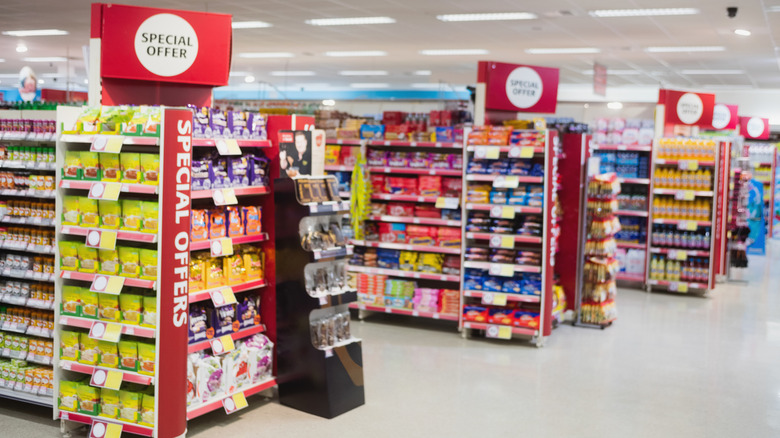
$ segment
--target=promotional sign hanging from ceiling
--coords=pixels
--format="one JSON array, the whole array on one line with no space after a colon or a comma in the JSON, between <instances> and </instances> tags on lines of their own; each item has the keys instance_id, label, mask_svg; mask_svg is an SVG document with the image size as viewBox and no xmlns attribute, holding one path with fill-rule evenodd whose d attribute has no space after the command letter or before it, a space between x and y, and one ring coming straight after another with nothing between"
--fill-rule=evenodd
<instances>
[{"instance_id":1,"label":"promotional sign hanging from ceiling","mask_svg":"<svg viewBox=\"0 0 780 438\"><path fill-rule=\"evenodd\" d=\"M93 4L92 15L92 38L101 38L100 77L219 86L228 84L232 44L231 15L105 4Z\"/></svg>"},{"instance_id":2,"label":"promotional sign hanging from ceiling","mask_svg":"<svg viewBox=\"0 0 780 438\"><path fill-rule=\"evenodd\" d=\"M485 108L489 110L496 110L520 112L555 113L556 109L559 79L559 69L484 61L480 61L478 67L478 82L486 85L486 97Z\"/></svg>"},{"instance_id":3,"label":"promotional sign hanging from ceiling","mask_svg":"<svg viewBox=\"0 0 780 438\"><path fill-rule=\"evenodd\" d=\"M740 130L740 134L747 139L766 140L770 138L770 127L768 118L750 117L740 117L739 120Z\"/></svg>"},{"instance_id":4,"label":"promotional sign hanging from ceiling","mask_svg":"<svg viewBox=\"0 0 780 438\"><path fill-rule=\"evenodd\" d=\"M665 119L664 121L666 125L684 125L708 127L712 125L715 102L715 95L707 93L698 93L661 89L659 93L659 99L658 103L665 106Z\"/></svg>"},{"instance_id":5,"label":"promotional sign hanging from ceiling","mask_svg":"<svg viewBox=\"0 0 780 438\"><path fill-rule=\"evenodd\" d=\"M739 124L738 109L737 105L718 104L714 104L711 128L718 130L735 130Z\"/></svg>"}]
</instances>

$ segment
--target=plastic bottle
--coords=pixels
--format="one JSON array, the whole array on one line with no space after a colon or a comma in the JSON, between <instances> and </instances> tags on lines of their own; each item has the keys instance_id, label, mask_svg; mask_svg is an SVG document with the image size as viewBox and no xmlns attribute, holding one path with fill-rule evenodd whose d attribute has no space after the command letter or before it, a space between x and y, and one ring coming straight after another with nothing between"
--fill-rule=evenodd
<instances>
[{"instance_id":1,"label":"plastic bottle","mask_svg":"<svg viewBox=\"0 0 780 438\"><path fill-rule=\"evenodd\" d=\"M659 198L654 198L652 207L653 209L653 216L658 217L662 217L661 208L661 199Z\"/></svg>"},{"instance_id":2,"label":"plastic bottle","mask_svg":"<svg viewBox=\"0 0 780 438\"><path fill-rule=\"evenodd\" d=\"M650 269L650 278L652 279L656 279L657 277L658 265L658 261L657 257L653 257L651 260Z\"/></svg>"},{"instance_id":3,"label":"plastic bottle","mask_svg":"<svg viewBox=\"0 0 780 438\"><path fill-rule=\"evenodd\" d=\"M704 170L702 173L702 189L709 190L712 188L712 175L710 170Z\"/></svg>"}]
</instances>

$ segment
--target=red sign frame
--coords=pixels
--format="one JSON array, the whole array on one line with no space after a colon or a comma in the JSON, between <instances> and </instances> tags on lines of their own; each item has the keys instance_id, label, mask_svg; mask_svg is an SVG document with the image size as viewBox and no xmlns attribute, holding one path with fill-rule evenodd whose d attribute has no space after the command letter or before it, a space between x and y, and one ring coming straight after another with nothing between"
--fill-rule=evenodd
<instances>
[{"instance_id":1,"label":"red sign frame","mask_svg":"<svg viewBox=\"0 0 780 438\"><path fill-rule=\"evenodd\" d=\"M744 136L747 139L764 140L768 140L770 136L770 127L768 118L750 117L739 117L740 135ZM764 128L761 134L757 136L750 135L748 129L748 124L751 123L751 120L755 121L760 120L763 124Z\"/></svg>"},{"instance_id":2,"label":"red sign frame","mask_svg":"<svg viewBox=\"0 0 780 438\"><path fill-rule=\"evenodd\" d=\"M159 245L158 320L157 355L157 437L182 437L187 431L186 398L187 389L186 366L188 350L188 312L190 209L192 126L193 112L181 109L165 109L163 119L161 159L161 194Z\"/></svg>"},{"instance_id":3,"label":"red sign frame","mask_svg":"<svg viewBox=\"0 0 780 438\"><path fill-rule=\"evenodd\" d=\"M101 77L108 78L154 81L213 86L223 86L228 84L232 50L232 15L108 4L92 4L92 38L101 39ZM153 73L144 66L136 54L135 43L136 34L142 24L151 17L160 14L168 14L177 16L185 20L193 29L197 38L197 56L191 66L182 73L170 76L163 76ZM166 44L161 43L161 47L165 48Z\"/></svg>"},{"instance_id":4,"label":"red sign frame","mask_svg":"<svg viewBox=\"0 0 780 438\"><path fill-rule=\"evenodd\" d=\"M486 85L486 92L485 109L490 110L497 110L517 112L552 113L556 112L559 80L559 69L553 68L485 61L480 61L478 65L478 82ZM517 80L519 86L512 88L516 93L527 96L531 94L532 98L522 100L528 102L530 106L520 107L516 105L508 94L509 83L519 72L522 78ZM533 81L528 81L529 75L537 79Z\"/></svg>"},{"instance_id":5,"label":"red sign frame","mask_svg":"<svg viewBox=\"0 0 780 438\"><path fill-rule=\"evenodd\" d=\"M665 125L683 125L709 127L712 123L713 113L715 102L715 95L708 93L696 93L673 90L661 89L659 92L659 104L665 105ZM694 100L697 96L702 103L701 114L695 121L689 122L681 120L682 114L678 114L678 105L681 99L687 99L693 95Z\"/></svg>"},{"instance_id":6,"label":"red sign frame","mask_svg":"<svg viewBox=\"0 0 780 438\"><path fill-rule=\"evenodd\" d=\"M734 105L726 104L716 103L713 109L713 121L708 128L714 130L734 130L739 126L738 105ZM719 105L727 108L730 114L730 118L728 124L722 128L718 128L713 126L715 110Z\"/></svg>"}]
</instances>

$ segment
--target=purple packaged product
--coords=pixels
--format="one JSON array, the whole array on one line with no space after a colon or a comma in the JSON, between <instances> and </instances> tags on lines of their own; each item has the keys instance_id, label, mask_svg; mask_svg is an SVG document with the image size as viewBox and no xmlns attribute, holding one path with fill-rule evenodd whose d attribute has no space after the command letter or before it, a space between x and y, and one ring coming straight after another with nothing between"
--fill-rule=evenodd
<instances>
[{"instance_id":1,"label":"purple packaged product","mask_svg":"<svg viewBox=\"0 0 780 438\"><path fill-rule=\"evenodd\" d=\"M460 155L454 154L450 154L449 157L450 164L450 168L456 170L462 170L463 166L463 157Z\"/></svg>"},{"instance_id":2,"label":"purple packaged product","mask_svg":"<svg viewBox=\"0 0 780 438\"><path fill-rule=\"evenodd\" d=\"M409 168L426 168L430 167L430 159L429 154L422 152L416 152L412 154L409 164Z\"/></svg>"},{"instance_id":3,"label":"purple packaged product","mask_svg":"<svg viewBox=\"0 0 780 438\"><path fill-rule=\"evenodd\" d=\"M409 153L403 152L391 152L388 161L388 165L391 167L405 168L409 167L409 162L410 158Z\"/></svg>"},{"instance_id":4,"label":"purple packaged product","mask_svg":"<svg viewBox=\"0 0 780 438\"><path fill-rule=\"evenodd\" d=\"M192 134L194 138L209 138L211 135L211 129L209 125L209 116L207 107L198 108L197 106L191 105L187 107L194 110Z\"/></svg>"},{"instance_id":5,"label":"purple packaged product","mask_svg":"<svg viewBox=\"0 0 780 438\"><path fill-rule=\"evenodd\" d=\"M228 160L228 176L230 183L229 183L231 187L245 187L249 185L248 159L245 155L240 157L230 157Z\"/></svg>"},{"instance_id":6,"label":"purple packaged product","mask_svg":"<svg viewBox=\"0 0 780 438\"><path fill-rule=\"evenodd\" d=\"M207 339L208 319L205 309L201 306L194 305L190 307L189 322L189 343L199 342Z\"/></svg>"},{"instance_id":7,"label":"purple packaged product","mask_svg":"<svg viewBox=\"0 0 780 438\"><path fill-rule=\"evenodd\" d=\"M450 167L449 157L447 154L435 153L430 153L431 168L438 169L449 169Z\"/></svg>"},{"instance_id":8,"label":"purple packaged product","mask_svg":"<svg viewBox=\"0 0 780 438\"><path fill-rule=\"evenodd\" d=\"M233 324L236 320L236 309L234 305L228 305L224 306L218 307L211 311L212 317L212 325L214 329L215 337L219 337L233 332L234 328Z\"/></svg>"},{"instance_id":9,"label":"purple packaged product","mask_svg":"<svg viewBox=\"0 0 780 438\"><path fill-rule=\"evenodd\" d=\"M221 110L213 108L209 108L209 124L211 128L213 138L227 138L226 135L230 133L227 131L227 120L225 114Z\"/></svg>"},{"instance_id":10,"label":"purple packaged product","mask_svg":"<svg viewBox=\"0 0 780 438\"><path fill-rule=\"evenodd\" d=\"M242 329L245 328L255 326L255 318L258 316L259 308L256 295L255 297L244 297L243 301L237 305L237 318Z\"/></svg>"},{"instance_id":11,"label":"purple packaged product","mask_svg":"<svg viewBox=\"0 0 780 438\"><path fill-rule=\"evenodd\" d=\"M388 157L386 152L377 150L369 150L367 164L374 167L383 167L388 165Z\"/></svg>"},{"instance_id":12,"label":"purple packaged product","mask_svg":"<svg viewBox=\"0 0 780 438\"><path fill-rule=\"evenodd\" d=\"M247 123L246 113L242 111L230 111L228 114L228 130L231 134L231 137L237 139L246 139L250 138L250 134Z\"/></svg>"},{"instance_id":13,"label":"purple packaged product","mask_svg":"<svg viewBox=\"0 0 780 438\"><path fill-rule=\"evenodd\" d=\"M257 113L249 113L247 119L247 125L249 128L250 134L249 132L250 138L258 140L263 140L267 139L266 121L264 115Z\"/></svg>"},{"instance_id":14,"label":"purple packaged product","mask_svg":"<svg viewBox=\"0 0 780 438\"><path fill-rule=\"evenodd\" d=\"M248 163L248 178L250 186L266 186L268 185L267 181L269 160L263 156L248 155L246 156Z\"/></svg>"},{"instance_id":15,"label":"purple packaged product","mask_svg":"<svg viewBox=\"0 0 780 438\"><path fill-rule=\"evenodd\" d=\"M230 181L228 175L228 158L216 155L212 155L211 160L210 178L213 189L230 187Z\"/></svg>"},{"instance_id":16,"label":"purple packaged product","mask_svg":"<svg viewBox=\"0 0 780 438\"><path fill-rule=\"evenodd\" d=\"M201 190L207 190L211 189L210 171L211 163L209 160L201 160L197 161L192 161L192 191Z\"/></svg>"}]
</instances>

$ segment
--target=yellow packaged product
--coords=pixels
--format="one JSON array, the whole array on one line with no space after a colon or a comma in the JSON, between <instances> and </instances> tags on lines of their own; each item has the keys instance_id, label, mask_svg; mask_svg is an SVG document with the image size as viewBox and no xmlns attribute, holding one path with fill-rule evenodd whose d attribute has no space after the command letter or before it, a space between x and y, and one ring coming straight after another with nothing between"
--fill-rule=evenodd
<instances>
[{"instance_id":1,"label":"yellow packaged product","mask_svg":"<svg viewBox=\"0 0 780 438\"><path fill-rule=\"evenodd\" d=\"M71 412L76 412L78 405L78 396L77 389L80 383L71 381L61 380L59 383L59 395L58 404L60 410Z\"/></svg>"},{"instance_id":2,"label":"yellow packaged product","mask_svg":"<svg viewBox=\"0 0 780 438\"><path fill-rule=\"evenodd\" d=\"M120 153L120 162L122 177L120 182L127 183L138 183L141 181L140 154L136 153Z\"/></svg>"},{"instance_id":3,"label":"yellow packaged product","mask_svg":"<svg viewBox=\"0 0 780 438\"><path fill-rule=\"evenodd\" d=\"M144 126L148 120L149 116L149 106L143 105L136 108L129 121L122 124L122 133L132 135L141 135L143 131Z\"/></svg>"},{"instance_id":4,"label":"yellow packaged product","mask_svg":"<svg viewBox=\"0 0 780 438\"><path fill-rule=\"evenodd\" d=\"M123 293L119 295L119 305L121 313L121 323L130 324L136 325L140 324L142 313L142 296L131 294Z\"/></svg>"},{"instance_id":5,"label":"yellow packaged product","mask_svg":"<svg viewBox=\"0 0 780 438\"><path fill-rule=\"evenodd\" d=\"M142 220L141 225L141 231L147 233L151 233L156 234L158 231L158 202L141 202L141 216Z\"/></svg>"},{"instance_id":6,"label":"yellow packaged product","mask_svg":"<svg viewBox=\"0 0 780 438\"><path fill-rule=\"evenodd\" d=\"M125 247L118 247L118 253L120 266L119 275L131 278L138 278L140 270L139 261L139 251L137 248Z\"/></svg>"},{"instance_id":7,"label":"yellow packaged product","mask_svg":"<svg viewBox=\"0 0 780 438\"><path fill-rule=\"evenodd\" d=\"M78 198L79 202L80 221L80 225L84 227L91 227L95 228L100 226L100 217L98 207L98 200L83 197Z\"/></svg>"},{"instance_id":8,"label":"yellow packaged product","mask_svg":"<svg viewBox=\"0 0 780 438\"><path fill-rule=\"evenodd\" d=\"M134 200L121 200L122 220L121 229L131 231L139 231L142 220L142 212L141 207L142 201Z\"/></svg>"},{"instance_id":9,"label":"yellow packaged product","mask_svg":"<svg viewBox=\"0 0 780 438\"><path fill-rule=\"evenodd\" d=\"M139 249L140 273L139 277L142 279L153 280L157 280L157 276L158 272L157 268L158 260L158 255L157 250L145 249Z\"/></svg>"},{"instance_id":10,"label":"yellow packaged product","mask_svg":"<svg viewBox=\"0 0 780 438\"><path fill-rule=\"evenodd\" d=\"M117 250L112 250L98 249L99 264L98 273L108 275L117 275L119 272L119 266L120 268L118 252Z\"/></svg>"},{"instance_id":11,"label":"yellow packaged product","mask_svg":"<svg viewBox=\"0 0 780 438\"><path fill-rule=\"evenodd\" d=\"M132 423L137 423L140 411L140 394L136 392L119 389L119 403L120 407L119 416L119 420L120 420Z\"/></svg>"},{"instance_id":12,"label":"yellow packaged product","mask_svg":"<svg viewBox=\"0 0 780 438\"><path fill-rule=\"evenodd\" d=\"M79 197L75 196L64 196L62 206L63 210L62 219L62 225L67 225L78 226L80 223L80 219L81 217L80 212Z\"/></svg>"},{"instance_id":13,"label":"yellow packaged product","mask_svg":"<svg viewBox=\"0 0 780 438\"><path fill-rule=\"evenodd\" d=\"M159 154L140 154L140 165L142 173L143 183L151 185L159 185L159 179L160 159Z\"/></svg>"},{"instance_id":14,"label":"yellow packaged product","mask_svg":"<svg viewBox=\"0 0 780 438\"><path fill-rule=\"evenodd\" d=\"M112 342L104 341L98 341L98 349L100 356L98 365L102 367L113 368L118 368L118 357L117 344Z\"/></svg>"},{"instance_id":15,"label":"yellow packaged product","mask_svg":"<svg viewBox=\"0 0 780 438\"><path fill-rule=\"evenodd\" d=\"M80 243L71 241L61 241L58 243L60 254L60 259L61 269L64 270L75 271L79 269L79 259L78 250Z\"/></svg>"},{"instance_id":16,"label":"yellow packaged product","mask_svg":"<svg viewBox=\"0 0 780 438\"><path fill-rule=\"evenodd\" d=\"M249 249L243 251L242 255L244 259L244 266L246 273L246 281L252 281L259 280L264 278L264 272L263 268L264 264L264 260L263 253L253 247L249 247Z\"/></svg>"},{"instance_id":17,"label":"yellow packaged product","mask_svg":"<svg viewBox=\"0 0 780 438\"><path fill-rule=\"evenodd\" d=\"M233 254L235 255L223 257L224 268L226 283L230 285L241 283L245 281L246 271L244 265L243 257L239 254Z\"/></svg>"},{"instance_id":18,"label":"yellow packaged product","mask_svg":"<svg viewBox=\"0 0 780 438\"><path fill-rule=\"evenodd\" d=\"M150 390L142 394L141 409L139 421L139 424L150 427L154 427L155 409L155 399L153 390Z\"/></svg>"},{"instance_id":19,"label":"yellow packaged product","mask_svg":"<svg viewBox=\"0 0 780 438\"><path fill-rule=\"evenodd\" d=\"M109 182L119 182L121 179L121 168L119 154L107 153L99 153L99 161L102 173L102 181Z\"/></svg>"},{"instance_id":20,"label":"yellow packaged product","mask_svg":"<svg viewBox=\"0 0 780 438\"><path fill-rule=\"evenodd\" d=\"M79 272L90 273L96 273L98 266L98 256L97 249L88 247L82 243L78 243L77 250L79 262Z\"/></svg>"},{"instance_id":21,"label":"yellow packaged product","mask_svg":"<svg viewBox=\"0 0 780 438\"><path fill-rule=\"evenodd\" d=\"M99 356L98 345L98 341L89 337L87 333L80 333L79 338L80 352L78 362L90 365L97 365Z\"/></svg>"},{"instance_id":22,"label":"yellow packaged product","mask_svg":"<svg viewBox=\"0 0 780 438\"><path fill-rule=\"evenodd\" d=\"M83 171L83 166L81 160L81 154L77 151L66 151L65 154L64 167L62 170L62 179L78 180L82 179Z\"/></svg>"},{"instance_id":23,"label":"yellow packaged product","mask_svg":"<svg viewBox=\"0 0 780 438\"><path fill-rule=\"evenodd\" d=\"M68 285L64 285L62 289L62 299L61 314L68 316L80 316L81 304L81 288L76 286Z\"/></svg>"},{"instance_id":24,"label":"yellow packaged product","mask_svg":"<svg viewBox=\"0 0 780 438\"><path fill-rule=\"evenodd\" d=\"M114 230L119 229L122 216L122 211L120 201L102 200L98 200L98 210L100 218L101 228Z\"/></svg>"},{"instance_id":25,"label":"yellow packaged product","mask_svg":"<svg viewBox=\"0 0 780 438\"><path fill-rule=\"evenodd\" d=\"M77 387L78 403L78 411L85 414L92 415L98 415L100 408L100 388L93 387L86 383L82 383Z\"/></svg>"},{"instance_id":26,"label":"yellow packaged product","mask_svg":"<svg viewBox=\"0 0 780 438\"><path fill-rule=\"evenodd\" d=\"M79 333L71 331L62 331L60 337L60 359L63 360L78 361L80 352L79 341Z\"/></svg>"},{"instance_id":27,"label":"yellow packaged product","mask_svg":"<svg viewBox=\"0 0 780 438\"><path fill-rule=\"evenodd\" d=\"M101 107L92 107L84 106L74 125L69 128L71 129L63 130L62 134L92 134L97 133L98 129L97 122L101 111Z\"/></svg>"},{"instance_id":28,"label":"yellow packaged product","mask_svg":"<svg viewBox=\"0 0 780 438\"><path fill-rule=\"evenodd\" d=\"M116 322L120 321L121 314L120 312L118 296L109 294L98 294L99 304L99 319L109 321Z\"/></svg>"},{"instance_id":29,"label":"yellow packaged product","mask_svg":"<svg viewBox=\"0 0 780 438\"><path fill-rule=\"evenodd\" d=\"M189 291L193 292L206 289L205 283L204 268L205 265L203 260L198 258L192 257L190 261L189 287Z\"/></svg>"},{"instance_id":30,"label":"yellow packaged product","mask_svg":"<svg viewBox=\"0 0 780 438\"><path fill-rule=\"evenodd\" d=\"M119 341L118 345L119 359L118 367L123 370L136 372L138 368L137 341Z\"/></svg>"},{"instance_id":31,"label":"yellow packaged product","mask_svg":"<svg viewBox=\"0 0 780 438\"><path fill-rule=\"evenodd\" d=\"M101 388L100 393L100 412L99 416L104 418L117 419L119 416L120 403L119 405L119 391L106 388Z\"/></svg>"},{"instance_id":32,"label":"yellow packaged product","mask_svg":"<svg viewBox=\"0 0 780 438\"><path fill-rule=\"evenodd\" d=\"M93 292L86 288L81 288L80 292L81 310L81 316L87 318L94 319L98 319L99 313L99 293Z\"/></svg>"},{"instance_id":33,"label":"yellow packaged product","mask_svg":"<svg viewBox=\"0 0 780 438\"><path fill-rule=\"evenodd\" d=\"M83 169L82 180L100 181L101 177L99 155L97 152L81 151L80 156L81 162Z\"/></svg>"},{"instance_id":34,"label":"yellow packaged product","mask_svg":"<svg viewBox=\"0 0 780 438\"><path fill-rule=\"evenodd\" d=\"M157 315L157 296L143 296L143 308L141 324L143 326L152 328L156 327Z\"/></svg>"},{"instance_id":35,"label":"yellow packaged product","mask_svg":"<svg viewBox=\"0 0 780 438\"><path fill-rule=\"evenodd\" d=\"M155 375L155 363L156 357L155 344L139 342L138 345L139 366L138 373L153 376Z\"/></svg>"},{"instance_id":36,"label":"yellow packaged product","mask_svg":"<svg viewBox=\"0 0 780 438\"><path fill-rule=\"evenodd\" d=\"M222 261L218 258L212 258L207 260L205 264L206 270L206 288L209 289L222 286L225 286L225 282L224 267Z\"/></svg>"}]
</instances>

